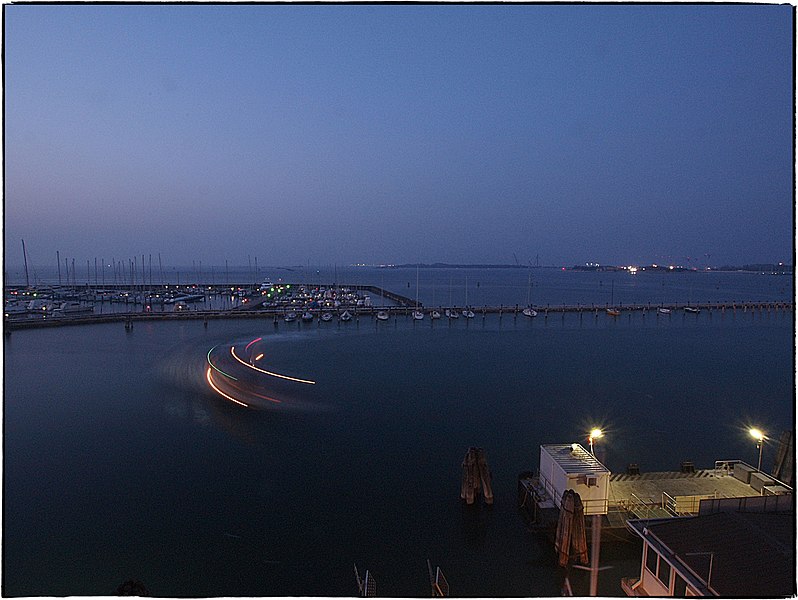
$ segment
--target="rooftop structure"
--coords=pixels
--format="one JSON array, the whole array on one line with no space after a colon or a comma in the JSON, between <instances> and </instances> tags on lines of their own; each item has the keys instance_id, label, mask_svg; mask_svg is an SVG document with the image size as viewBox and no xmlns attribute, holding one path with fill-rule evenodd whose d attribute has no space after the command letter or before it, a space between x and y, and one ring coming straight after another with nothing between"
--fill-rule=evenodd
<instances>
[{"instance_id":1,"label":"rooftop structure","mask_svg":"<svg viewBox=\"0 0 798 600\"><path fill-rule=\"evenodd\" d=\"M606 514L608 504L610 471L590 453L578 444L552 444L540 446L540 485L558 509L565 490L571 489L580 495L585 515Z\"/></svg>"},{"instance_id":2,"label":"rooftop structure","mask_svg":"<svg viewBox=\"0 0 798 600\"><path fill-rule=\"evenodd\" d=\"M666 519L632 520L628 522L629 529L643 540L640 578L622 580L622 587L628 596L671 596L784 597L796 594L794 570L795 544L795 526L794 513L790 504L790 511L770 512L720 512L698 516Z\"/></svg>"}]
</instances>

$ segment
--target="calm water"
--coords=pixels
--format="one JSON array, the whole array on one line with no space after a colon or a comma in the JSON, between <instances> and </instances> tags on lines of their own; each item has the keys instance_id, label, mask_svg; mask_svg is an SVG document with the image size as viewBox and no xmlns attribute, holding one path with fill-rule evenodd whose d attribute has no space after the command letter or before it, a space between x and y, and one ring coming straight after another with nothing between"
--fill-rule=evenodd
<instances>
[{"instance_id":1,"label":"calm water","mask_svg":"<svg viewBox=\"0 0 798 600\"><path fill-rule=\"evenodd\" d=\"M372 321L305 325L250 321L139 323L128 334L120 324L19 331L5 338L3 595L109 595L125 579L141 579L153 595L214 596L356 595L352 564L375 574L380 595L429 596L425 559L443 567L455 596L557 596L560 582L552 547L526 531L516 511L516 476L521 471L536 467L539 444L583 441L586 429L600 423L608 432L600 450L612 471L636 461L644 471L676 468L685 459L705 468L718 459L756 460L756 449L743 429L754 423L775 435L794 426L793 313L703 313L697 316L625 315L618 319L573 314L532 320L511 317L415 323L403 317L377 325ZM262 335L266 362L275 370L316 380L316 386L281 387L284 405L259 413L239 407L209 391L203 379L207 351L216 344L243 344ZM484 446L493 473L496 502L492 509L467 509L459 503L460 461L470 445ZM638 569L633 559L601 574L603 593L620 594L619 578ZM570 294L596 292L598 273L569 278ZM480 272L480 289L500 288L490 272ZM766 445L763 467L770 468L776 448ZM775 281L791 287L791 280L773 276L758 281ZM745 292L744 276L729 274ZM545 298L543 281L531 291ZM526 274L514 293L526 292ZM447 283L434 291L449 297ZM773 294L751 285L751 293Z\"/></svg>"}]
</instances>

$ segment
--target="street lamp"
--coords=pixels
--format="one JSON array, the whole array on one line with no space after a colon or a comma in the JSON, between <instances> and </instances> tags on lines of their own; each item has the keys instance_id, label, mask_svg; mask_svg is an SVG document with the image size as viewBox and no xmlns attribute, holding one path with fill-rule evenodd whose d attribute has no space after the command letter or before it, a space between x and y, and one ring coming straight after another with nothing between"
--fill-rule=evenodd
<instances>
[{"instance_id":1,"label":"street lamp","mask_svg":"<svg viewBox=\"0 0 798 600\"><path fill-rule=\"evenodd\" d=\"M762 454L763 444L765 437L764 433L760 430L756 428L749 429L749 433L757 442L757 448L759 449L759 453L757 470L761 471Z\"/></svg>"},{"instance_id":2,"label":"street lamp","mask_svg":"<svg viewBox=\"0 0 798 600\"><path fill-rule=\"evenodd\" d=\"M590 449L591 454L595 456L593 444L594 444L594 440L601 438L603 436L603 432L597 428L593 428L590 433L588 440L589 441Z\"/></svg>"}]
</instances>

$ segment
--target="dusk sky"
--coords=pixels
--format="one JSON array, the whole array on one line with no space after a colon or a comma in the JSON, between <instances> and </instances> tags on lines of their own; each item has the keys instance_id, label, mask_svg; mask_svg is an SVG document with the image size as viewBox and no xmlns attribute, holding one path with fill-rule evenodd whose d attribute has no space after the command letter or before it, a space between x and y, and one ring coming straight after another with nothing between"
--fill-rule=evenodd
<instances>
[{"instance_id":1,"label":"dusk sky","mask_svg":"<svg viewBox=\"0 0 798 600\"><path fill-rule=\"evenodd\" d=\"M657 262L709 255L712 265L793 260L793 7L769 5L574 5L288 6L262 5L67 6L5 5L5 260L9 267L22 264L21 237L35 265L56 267L56 251L80 264L96 257L124 259L159 252L168 265L246 263L250 255L266 265L432 262L513 264L539 258L542 264Z\"/></svg>"}]
</instances>

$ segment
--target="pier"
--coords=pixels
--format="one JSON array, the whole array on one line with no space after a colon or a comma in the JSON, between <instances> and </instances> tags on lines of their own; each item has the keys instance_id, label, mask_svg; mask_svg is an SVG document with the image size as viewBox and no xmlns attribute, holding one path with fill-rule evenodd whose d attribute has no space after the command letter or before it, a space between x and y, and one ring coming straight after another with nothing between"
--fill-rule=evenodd
<instances>
[{"instance_id":1,"label":"pier","mask_svg":"<svg viewBox=\"0 0 798 600\"><path fill-rule=\"evenodd\" d=\"M145 287L138 285L118 285L95 288L87 285L74 287L41 287L9 286L5 289L6 300L18 305L32 301L72 301L76 309L69 311L52 311L10 310L7 303L4 322L7 331L26 328L113 322L201 319L205 321L232 318L262 318L278 320L289 311L310 312L316 319L327 311L334 316L345 310L355 319L361 316L372 316L381 311L394 318L409 316L416 306L428 319L433 308L443 316L448 309L459 314L466 309L484 318L489 314L515 319L546 320L553 315L578 314L580 319L587 317L617 319L634 314L650 315L658 319L669 319L680 313L686 318L695 318L703 312L710 314L756 314L794 311L793 302L733 301L708 303L568 304L533 305L534 311L525 315L523 305L467 305L463 304L427 306L408 297L374 285L352 284L289 283L281 282L272 287L274 298L254 284L194 284ZM360 301L346 300L335 306L328 296L321 297L324 292L333 292L334 300L355 297ZM100 314L94 311L99 304ZM209 300L213 308L206 308ZM107 313L103 307L111 307Z\"/></svg>"},{"instance_id":2,"label":"pier","mask_svg":"<svg viewBox=\"0 0 798 600\"><path fill-rule=\"evenodd\" d=\"M259 300L249 305L226 309L206 310L113 312L100 314L54 315L38 318L6 316L4 320L5 329L12 330L44 327L130 321L195 320L212 320L236 318L281 319L288 310L307 311L317 317L326 312L336 313L346 309L354 319L360 316L373 316L379 311L386 311L390 317L410 316L416 302L392 293L384 297L404 303L398 306L343 306L338 309L326 308L305 309L300 307L270 306ZM521 305L469 307L477 316L496 315L502 317L544 320L553 315L577 314L595 318L618 319L625 315L640 314L662 319L674 318L688 306L710 314L756 314L794 311L794 304L786 302L753 302L749 303L725 303L649 305L629 305L618 309L619 315L607 314L604 305L557 305L546 307L535 307L538 313L536 317L523 316ZM464 306L435 307L442 315L447 308L460 312ZM373 286L350 286L370 291L378 289ZM660 307L670 309L672 314L662 314L657 311ZM695 314L684 313L685 318L697 318ZM425 313L432 308L426 307Z\"/></svg>"},{"instance_id":3,"label":"pier","mask_svg":"<svg viewBox=\"0 0 798 600\"><path fill-rule=\"evenodd\" d=\"M762 508L775 510L787 503L792 503L792 487L740 460L717 461L712 469L693 469L691 463L683 464L679 471L640 473L611 473L608 482L604 502L591 499L584 500L587 514L596 502L601 505L602 528L610 539L625 536L627 519L670 518L697 514L713 510L731 503L740 510ZM556 524L559 513L560 492L557 485L544 476L535 476L529 472L524 472L518 478L519 506L532 529L551 530Z\"/></svg>"}]
</instances>

